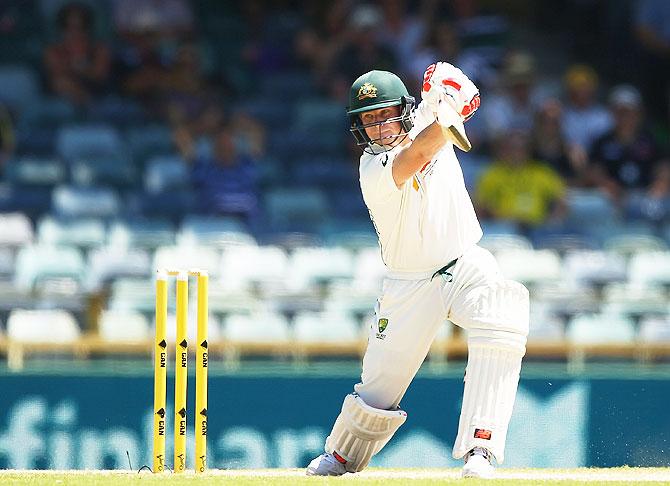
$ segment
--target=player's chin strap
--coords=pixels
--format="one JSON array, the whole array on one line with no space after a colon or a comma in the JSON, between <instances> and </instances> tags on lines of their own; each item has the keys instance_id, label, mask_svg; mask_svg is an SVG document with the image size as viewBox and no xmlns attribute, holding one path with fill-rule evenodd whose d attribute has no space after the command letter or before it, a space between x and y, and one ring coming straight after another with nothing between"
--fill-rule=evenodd
<instances>
[{"instance_id":1,"label":"player's chin strap","mask_svg":"<svg viewBox=\"0 0 670 486\"><path fill-rule=\"evenodd\" d=\"M354 393L346 396L340 413L326 442L325 451L334 455L345 467L348 472L358 472L364 469L372 457L381 450L405 421L407 416L406 412L399 409L393 410L385 410L377 409L366 404L359 395Z\"/></svg>"}]
</instances>

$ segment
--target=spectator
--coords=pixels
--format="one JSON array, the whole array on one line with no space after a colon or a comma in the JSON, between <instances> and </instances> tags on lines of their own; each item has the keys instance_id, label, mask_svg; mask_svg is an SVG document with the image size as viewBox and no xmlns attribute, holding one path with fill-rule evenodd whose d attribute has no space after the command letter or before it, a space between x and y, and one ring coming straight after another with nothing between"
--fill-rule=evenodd
<instances>
[{"instance_id":1,"label":"spectator","mask_svg":"<svg viewBox=\"0 0 670 486\"><path fill-rule=\"evenodd\" d=\"M580 186L584 184L587 158L572 158L569 145L563 134L562 126L564 117L563 109L559 101L555 99L549 99L541 105L536 115L532 136L532 148L534 158L547 163L555 170L572 186Z\"/></svg>"},{"instance_id":2,"label":"spectator","mask_svg":"<svg viewBox=\"0 0 670 486\"><path fill-rule=\"evenodd\" d=\"M259 201L256 169L254 159L248 155L240 153L236 147L236 142L230 126L223 126L219 130L214 141L213 153L212 157L200 157L195 160L192 169L192 182L195 188L199 193L200 209L204 213L232 216L238 217L253 226L258 215Z\"/></svg>"},{"instance_id":3,"label":"spectator","mask_svg":"<svg viewBox=\"0 0 670 486\"><path fill-rule=\"evenodd\" d=\"M565 191L565 183L558 173L547 165L531 158L529 133L523 130L509 130L498 137L495 144L495 160L482 174L476 186L476 198L481 217L491 217L512 220L525 227L536 226L561 217L565 207L563 199Z\"/></svg>"},{"instance_id":4,"label":"spectator","mask_svg":"<svg viewBox=\"0 0 670 486\"><path fill-rule=\"evenodd\" d=\"M583 154L588 154L594 141L610 130L613 124L613 118L606 108L597 102L598 82L598 77L596 73L589 65L572 65L565 74L564 81L567 97L565 112L563 118L563 129L568 143Z\"/></svg>"},{"instance_id":5,"label":"spectator","mask_svg":"<svg viewBox=\"0 0 670 486\"><path fill-rule=\"evenodd\" d=\"M329 72L333 72L346 79L355 79L360 73L374 69L395 71L396 60L393 52L377 39L377 31L383 19L380 11L376 6L369 4L361 4L351 11L349 29L345 34L346 40L335 56Z\"/></svg>"},{"instance_id":6,"label":"spectator","mask_svg":"<svg viewBox=\"0 0 670 486\"><path fill-rule=\"evenodd\" d=\"M535 71L533 58L526 53L516 52L509 55L504 66L502 76L502 84L503 92L493 96L482 104L481 113L489 139L494 140L498 138L511 127L520 128L528 132L532 129L534 116L537 103L535 89Z\"/></svg>"},{"instance_id":7,"label":"spectator","mask_svg":"<svg viewBox=\"0 0 670 486\"><path fill-rule=\"evenodd\" d=\"M94 19L93 11L86 5L75 3L70 3L61 8L56 17L61 35L60 41L46 48L44 59L48 84L52 92L57 95L65 98L77 105L86 105L95 96L103 93L107 89L110 73L111 56L108 49L104 44L93 39L92 34Z\"/></svg>"},{"instance_id":8,"label":"spectator","mask_svg":"<svg viewBox=\"0 0 670 486\"><path fill-rule=\"evenodd\" d=\"M631 85L619 85L612 90L610 97L610 104L614 117L614 127L595 143L590 157L596 185L607 191L616 200L620 200L626 190L647 188L651 183L655 163L660 157L660 152L653 137L645 126L641 94Z\"/></svg>"},{"instance_id":9,"label":"spectator","mask_svg":"<svg viewBox=\"0 0 670 486\"><path fill-rule=\"evenodd\" d=\"M670 216L670 159L663 159L657 163L654 167L651 185L643 191L633 191L628 197L626 201L626 214L633 219L643 219L656 223L667 221Z\"/></svg>"},{"instance_id":10,"label":"spectator","mask_svg":"<svg viewBox=\"0 0 670 486\"><path fill-rule=\"evenodd\" d=\"M381 3L382 21L378 28L378 33L381 43L394 52L395 57L402 65L400 66L403 72L410 72L408 64L415 54L426 32L426 24L424 20L426 15L431 18L427 11L421 16L414 15L408 8L406 0L387 0ZM434 59L432 62L444 59ZM418 77L422 77L422 70Z\"/></svg>"}]
</instances>

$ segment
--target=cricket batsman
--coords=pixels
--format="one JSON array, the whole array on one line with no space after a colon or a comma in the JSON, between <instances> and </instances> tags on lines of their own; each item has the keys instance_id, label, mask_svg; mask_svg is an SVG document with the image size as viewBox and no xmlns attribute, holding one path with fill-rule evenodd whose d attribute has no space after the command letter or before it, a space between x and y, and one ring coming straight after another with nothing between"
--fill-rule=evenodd
<instances>
[{"instance_id":1,"label":"cricket batsman","mask_svg":"<svg viewBox=\"0 0 670 486\"><path fill-rule=\"evenodd\" d=\"M468 356L461 413L452 457L464 459L462 477L492 478L494 460L502 464L507 430L515 399L529 323L529 295L523 284L503 278L493 255L477 244L483 234L464 183L462 171L453 146L465 151L471 148L463 126L480 105L479 89L457 68L443 61L429 66L424 76L421 102L417 108L401 79L391 72L373 70L359 77L351 87L348 114L351 124L350 130L363 152L360 159L360 183L363 197L377 232L383 260L388 270L381 294L375 307L375 320L370 330L360 381L344 399L342 408L325 443L325 453L314 459L307 468L307 475L340 475L362 471L404 423L408 414L398 407L409 385L424 360L439 329L447 318L467 332Z\"/></svg>"}]
</instances>

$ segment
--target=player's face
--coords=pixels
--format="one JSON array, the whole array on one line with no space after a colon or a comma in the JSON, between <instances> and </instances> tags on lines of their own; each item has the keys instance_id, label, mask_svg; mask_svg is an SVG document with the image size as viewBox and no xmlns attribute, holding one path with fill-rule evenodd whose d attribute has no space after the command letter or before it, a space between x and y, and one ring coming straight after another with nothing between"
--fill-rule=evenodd
<instances>
[{"instance_id":1,"label":"player's face","mask_svg":"<svg viewBox=\"0 0 670 486\"><path fill-rule=\"evenodd\" d=\"M401 133L402 127L400 121L386 122L390 119L399 117L401 112L401 108L399 105L364 112L359 116L363 125L372 125L365 128L366 133L372 141L381 145L395 145L398 140L397 136Z\"/></svg>"}]
</instances>

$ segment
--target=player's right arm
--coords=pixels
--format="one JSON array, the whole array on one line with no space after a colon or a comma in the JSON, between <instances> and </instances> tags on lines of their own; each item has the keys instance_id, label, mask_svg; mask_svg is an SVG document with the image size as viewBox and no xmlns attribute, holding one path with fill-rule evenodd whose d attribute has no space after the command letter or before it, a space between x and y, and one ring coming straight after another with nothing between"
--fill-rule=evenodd
<instances>
[{"instance_id":1,"label":"player's right arm","mask_svg":"<svg viewBox=\"0 0 670 486\"><path fill-rule=\"evenodd\" d=\"M434 121L420 132L411 144L403 147L398 154L393 162L392 171L393 179L397 187L399 188L427 163L431 160L444 145L448 141L440 124L436 121Z\"/></svg>"}]
</instances>

